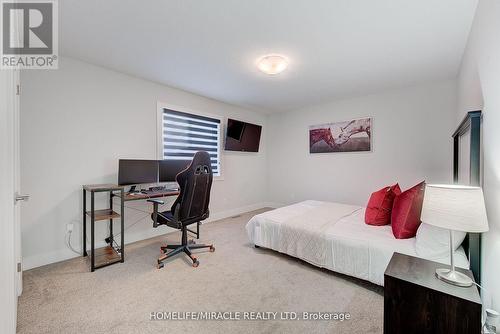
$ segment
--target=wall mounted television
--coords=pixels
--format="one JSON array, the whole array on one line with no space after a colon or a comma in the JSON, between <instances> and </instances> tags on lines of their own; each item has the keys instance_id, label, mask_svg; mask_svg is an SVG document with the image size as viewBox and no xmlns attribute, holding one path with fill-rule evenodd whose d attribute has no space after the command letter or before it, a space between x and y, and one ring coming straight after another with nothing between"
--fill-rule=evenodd
<instances>
[{"instance_id":1,"label":"wall mounted television","mask_svg":"<svg viewBox=\"0 0 500 334\"><path fill-rule=\"evenodd\" d=\"M232 119L228 119L227 126L226 136L225 141L225 150L228 151L256 152L258 152L259 148L262 126L245 122Z\"/></svg>"}]
</instances>

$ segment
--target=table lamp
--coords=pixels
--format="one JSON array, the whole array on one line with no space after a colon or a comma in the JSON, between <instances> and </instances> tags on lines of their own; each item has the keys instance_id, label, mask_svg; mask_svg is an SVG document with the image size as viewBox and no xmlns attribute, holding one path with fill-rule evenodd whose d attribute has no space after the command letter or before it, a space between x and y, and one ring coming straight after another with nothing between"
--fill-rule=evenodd
<instances>
[{"instance_id":1,"label":"table lamp","mask_svg":"<svg viewBox=\"0 0 500 334\"><path fill-rule=\"evenodd\" d=\"M455 270L454 261L454 240L453 231L458 231L479 233L488 231L488 224L483 194L481 187L476 187L453 185L426 185L421 217L423 223L450 230L450 253L451 269L440 268L436 270L436 277L450 284L465 287L471 286L473 283L472 279L466 275Z\"/></svg>"}]
</instances>

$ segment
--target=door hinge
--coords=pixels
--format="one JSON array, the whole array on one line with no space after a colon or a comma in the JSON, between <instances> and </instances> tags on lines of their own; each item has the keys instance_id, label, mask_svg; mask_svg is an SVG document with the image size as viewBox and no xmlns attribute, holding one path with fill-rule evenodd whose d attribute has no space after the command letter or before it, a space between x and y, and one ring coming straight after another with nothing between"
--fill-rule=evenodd
<instances>
[{"instance_id":1,"label":"door hinge","mask_svg":"<svg viewBox=\"0 0 500 334\"><path fill-rule=\"evenodd\" d=\"M22 265L19 261L19 263L17 263L17 272L21 272L22 270Z\"/></svg>"},{"instance_id":2,"label":"door hinge","mask_svg":"<svg viewBox=\"0 0 500 334\"><path fill-rule=\"evenodd\" d=\"M18 95L19 97L20 93L20 84L17 84L16 87L16 95Z\"/></svg>"}]
</instances>

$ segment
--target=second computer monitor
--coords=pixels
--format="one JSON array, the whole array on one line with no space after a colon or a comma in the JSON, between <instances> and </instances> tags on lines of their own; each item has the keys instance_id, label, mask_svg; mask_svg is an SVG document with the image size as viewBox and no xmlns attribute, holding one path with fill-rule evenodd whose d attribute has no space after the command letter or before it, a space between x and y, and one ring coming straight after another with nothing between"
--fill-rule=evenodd
<instances>
[{"instance_id":1,"label":"second computer monitor","mask_svg":"<svg viewBox=\"0 0 500 334\"><path fill-rule=\"evenodd\" d=\"M187 167L191 162L191 160L160 160L159 163L159 182L176 182L176 175Z\"/></svg>"},{"instance_id":2,"label":"second computer monitor","mask_svg":"<svg viewBox=\"0 0 500 334\"><path fill-rule=\"evenodd\" d=\"M119 185L134 185L139 184L158 183L158 160L142 160L124 159L120 159L119 164L118 181Z\"/></svg>"}]
</instances>

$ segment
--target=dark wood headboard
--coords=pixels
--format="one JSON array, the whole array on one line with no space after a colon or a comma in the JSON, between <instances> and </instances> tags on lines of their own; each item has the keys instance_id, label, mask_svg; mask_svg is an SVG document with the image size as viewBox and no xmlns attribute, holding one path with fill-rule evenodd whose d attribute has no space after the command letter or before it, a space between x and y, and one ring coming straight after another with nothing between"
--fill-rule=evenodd
<instances>
[{"instance_id":1,"label":"dark wood headboard","mask_svg":"<svg viewBox=\"0 0 500 334\"><path fill-rule=\"evenodd\" d=\"M470 162L469 169L470 173L469 177L471 186L481 186L481 127L482 115L481 111L472 111L467 114L457 129L453 134L453 175L454 183L459 183L460 143L460 137L467 133L470 133ZM474 275L475 281L480 284L481 280L480 271L481 273L481 234L477 233L468 233L463 245L465 251L469 259L470 267Z\"/></svg>"}]
</instances>

